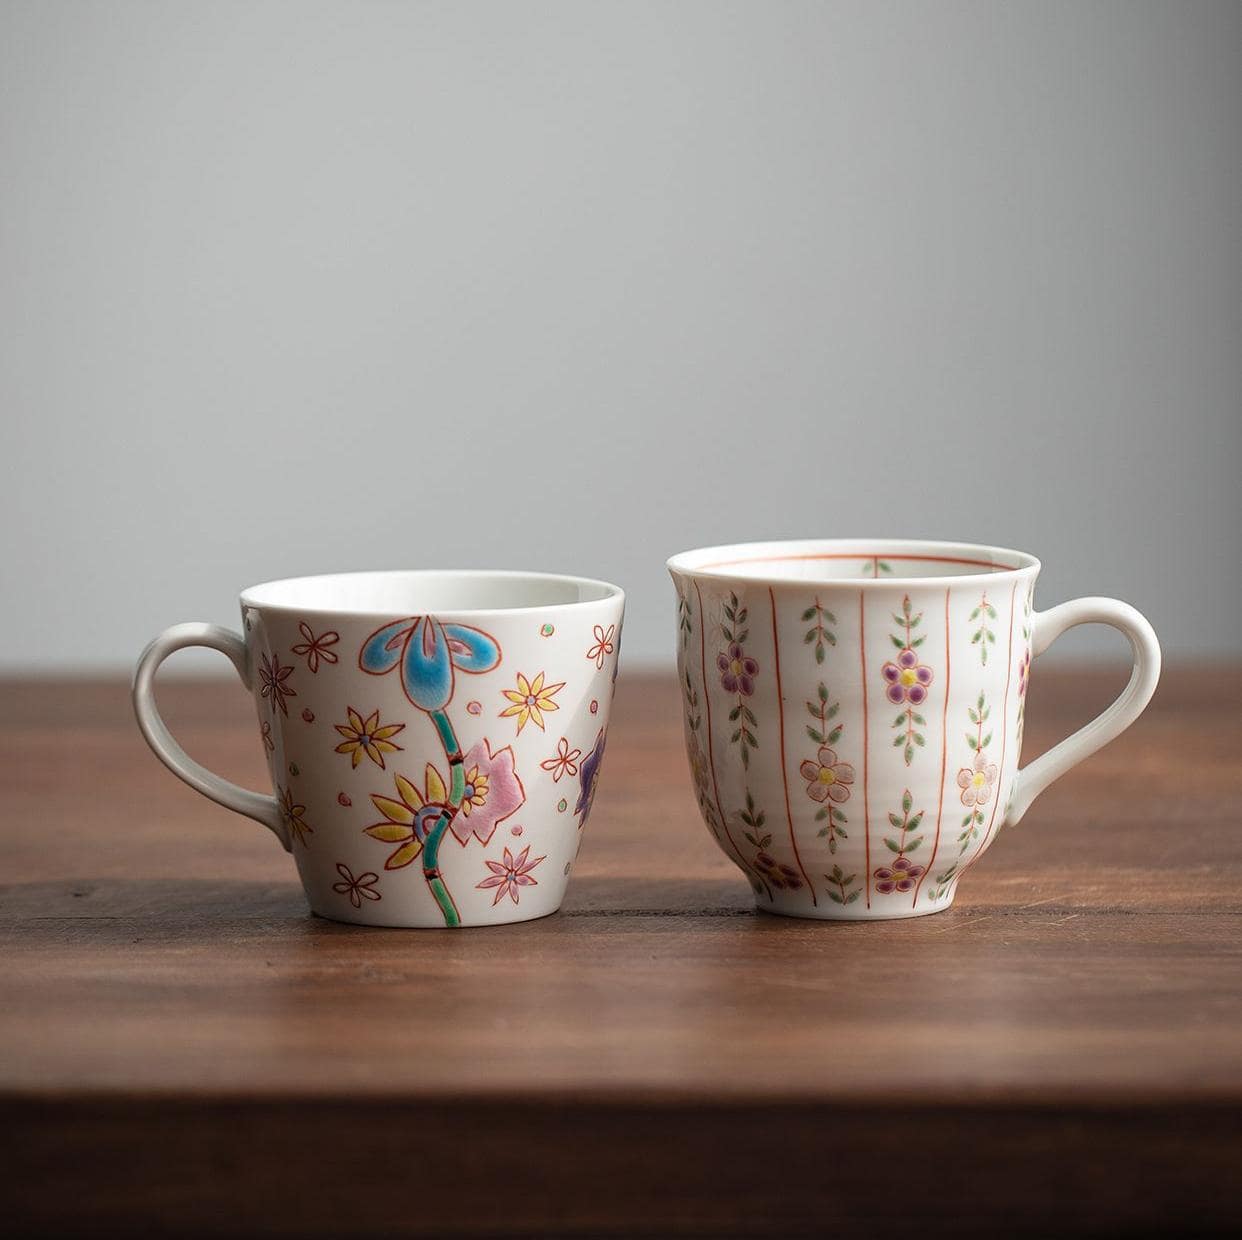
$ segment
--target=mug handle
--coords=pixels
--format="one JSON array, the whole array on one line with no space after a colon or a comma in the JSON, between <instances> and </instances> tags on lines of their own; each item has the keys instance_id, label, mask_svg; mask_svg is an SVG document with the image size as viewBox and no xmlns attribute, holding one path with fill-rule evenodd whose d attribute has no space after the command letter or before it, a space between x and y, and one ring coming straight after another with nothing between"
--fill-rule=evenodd
<instances>
[{"instance_id":1,"label":"mug handle","mask_svg":"<svg viewBox=\"0 0 1242 1240\"><path fill-rule=\"evenodd\" d=\"M1133 607L1121 601L1096 596L1070 601L1034 615L1031 655L1038 658L1064 631L1082 624L1099 623L1110 625L1123 633L1130 643L1134 666L1127 686L1111 705L1097 717L1017 772L1015 790L1003 824L1011 827L1021 819L1037 796L1057 779L1126 730L1136 720L1150 701L1160 676L1161 655L1157 637L1150 623Z\"/></svg>"},{"instance_id":2,"label":"mug handle","mask_svg":"<svg viewBox=\"0 0 1242 1240\"><path fill-rule=\"evenodd\" d=\"M188 756L172 735L158 712L154 696L154 678L159 665L173 652L188 647L201 646L219 651L229 658L246 688L250 688L245 642L239 634L220 626L203 623L184 623L169 627L150 643L139 658L135 671L132 689L132 701L138 724L146 741L159 759L184 782L218 804L262 823L275 834L286 851L290 851L290 841L277 798L245 789L216 775Z\"/></svg>"}]
</instances>

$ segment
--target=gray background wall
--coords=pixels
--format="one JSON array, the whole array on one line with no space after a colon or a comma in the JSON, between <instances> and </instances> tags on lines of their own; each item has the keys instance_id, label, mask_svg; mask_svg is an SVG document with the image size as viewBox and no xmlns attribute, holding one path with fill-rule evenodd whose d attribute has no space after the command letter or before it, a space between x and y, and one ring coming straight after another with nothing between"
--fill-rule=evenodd
<instances>
[{"instance_id":1,"label":"gray background wall","mask_svg":"<svg viewBox=\"0 0 1242 1240\"><path fill-rule=\"evenodd\" d=\"M630 663L669 659L673 627L663 557L693 544L759 537L906 533L1017 544L1045 558L1040 605L1079 593L1116 593L1145 609L1175 656L1237 653L1242 412L1242 5L1235 3L505 3L0 3L0 668L121 668L158 627L186 618L234 621L237 588L276 575L375 566L526 566L603 575L630 589Z\"/></svg>"}]
</instances>

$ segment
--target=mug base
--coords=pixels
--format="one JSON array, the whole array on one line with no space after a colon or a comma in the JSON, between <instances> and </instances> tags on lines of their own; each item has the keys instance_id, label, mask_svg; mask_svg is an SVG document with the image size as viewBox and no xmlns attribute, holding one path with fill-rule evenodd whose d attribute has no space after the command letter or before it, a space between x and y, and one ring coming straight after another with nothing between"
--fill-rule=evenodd
<instances>
[{"instance_id":1,"label":"mug base","mask_svg":"<svg viewBox=\"0 0 1242 1240\"><path fill-rule=\"evenodd\" d=\"M465 930L495 928L549 917L560 911L558 907L537 909L527 912L519 908L514 910L512 914L489 921L463 921L458 927L447 927L442 920L416 920L396 915L387 920L368 909L354 914L353 910L328 912L311 905L310 910L312 916L334 923L385 929L422 930Z\"/></svg>"},{"instance_id":2,"label":"mug base","mask_svg":"<svg viewBox=\"0 0 1242 1240\"><path fill-rule=\"evenodd\" d=\"M795 905L793 901L770 902L757 900L755 906L757 911L777 916L795 919L844 922L855 922L901 920L932 915L949 910L953 904L953 893L941 901L933 904L929 902L915 907L906 906L896 908L875 902L868 908L859 900L857 908L822 901L814 906Z\"/></svg>"}]
</instances>

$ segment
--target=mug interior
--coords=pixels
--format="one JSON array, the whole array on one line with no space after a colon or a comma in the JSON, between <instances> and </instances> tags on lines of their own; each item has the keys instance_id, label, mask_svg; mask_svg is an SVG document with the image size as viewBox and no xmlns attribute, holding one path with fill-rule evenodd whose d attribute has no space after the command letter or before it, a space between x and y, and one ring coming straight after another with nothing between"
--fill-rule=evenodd
<instances>
[{"instance_id":1,"label":"mug interior","mask_svg":"<svg viewBox=\"0 0 1242 1240\"><path fill-rule=\"evenodd\" d=\"M241 604L271 610L322 611L349 614L385 616L542 609L593 603L623 596L618 587L592 579L536 573L489 571L404 570L323 575L288 579L259 584L242 592Z\"/></svg>"},{"instance_id":2,"label":"mug interior","mask_svg":"<svg viewBox=\"0 0 1242 1240\"><path fill-rule=\"evenodd\" d=\"M983 577L1040 567L1038 559L1024 552L985 545L917 540L841 539L754 543L701 548L676 555L668 561L669 571L699 577L776 582L886 581L906 583L933 579Z\"/></svg>"}]
</instances>

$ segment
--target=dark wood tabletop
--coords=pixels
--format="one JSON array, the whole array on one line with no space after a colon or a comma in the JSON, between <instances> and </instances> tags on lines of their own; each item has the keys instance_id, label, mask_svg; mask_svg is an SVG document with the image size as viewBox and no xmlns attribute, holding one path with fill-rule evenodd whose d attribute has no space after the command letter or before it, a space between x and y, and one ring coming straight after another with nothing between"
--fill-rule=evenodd
<instances>
[{"instance_id":1,"label":"dark wood tabletop","mask_svg":"<svg viewBox=\"0 0 1242 1240\"><path fill-rule=\"evenodd\" d=\"M1147 713L1127 735L1056 784L971 872L950 912L910 921L835 925L756 915L746 883L717 850L697 816L682 751L674 678L622 674L597 805L563 911L547 920L483 930L395 931L337 925L309 916L291 862L266 831L217 807L173 779L142 745L121 682L38 681L0 685L4 765L0 812L0 1213L17 1234L71 1230L260 1235L871 1234L878 1225L971 1235L1143 1235L1178 1227L1205 1234L1242 1225L1242 740L1242 670L1171 670ZM194 757L255 787L263 780L249 701L235 684L170 682L160 688L165 716ZM1033 682L1026 747L1028 758L1099 710L1125 675L1043 672Z\"/></svg>"}]
</instances>

